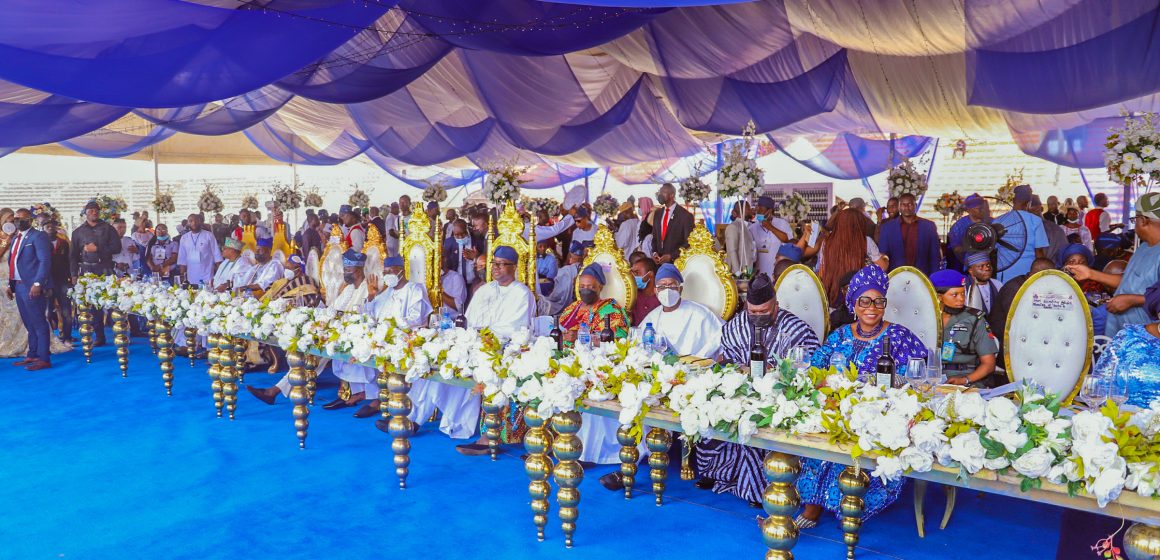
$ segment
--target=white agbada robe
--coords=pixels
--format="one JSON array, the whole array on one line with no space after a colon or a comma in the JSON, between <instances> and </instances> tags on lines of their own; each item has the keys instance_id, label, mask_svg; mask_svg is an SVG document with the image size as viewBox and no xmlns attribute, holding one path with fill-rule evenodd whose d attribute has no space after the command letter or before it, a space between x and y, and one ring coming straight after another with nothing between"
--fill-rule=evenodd
<instances>
[{"instance_id":1,"label":"white agbada robe","mask_svg":"<svg viewBox=\"0 0 1160 560\"><path fill-rule=\"evenodd\" d=\"M772 277L778 251L783 242L775 235L760 224L755 222L749 227L756 249L755 271L764 273ZM773 228L792 236L792 229L786 220L776 217L768 218Z\"/></svg>"},{"instance_id":2,"label":"white agbada robe","mask_svg":"<svg viewBox=\"0 0 1160 560\"><path fill-rule=\"evenodd\" d=\"M369 304L370 312L377 320L393 319L398 325L408 329L416 329L425 326L432 309L426 289L420 283L408 282L400 288L387 288ZM419 427L434 413L436 407L435 396L440 383L422 379L415 379L408 394L414 406L408 417Z\"/></svg>"},{"instance_id":3,"label":"white agbada robe","mask_svg":"<svg viewBox=\"0 0 1160 560\"><path fill-rule=\"evenodd\" d=\"M393 257L399 255L401 240L403 236L400 230L400 220L398 215L389 212L384 218L384 223L385 237L384 241L387 251L387 256ZM400 237L398 238L392 237L389 233L393 231Z\"/></svg>"},{"instance_id":4,"label":"white agbada robe","mask_svg":"<svg viewBox=\"0 0 1160 560\"><path fill-rule=\"evenodd\" d=\"M240 281L235 281L234 286L239 287L255 284L259 286L262 290L266 290L275 281L284 277L284 268L281 262L277 259L272 259L264 264L256 264L251 268L246 270L244 275L240 274L234 277L240 279Z\"/></svg>"},{"instance_id":5,"label":"white agbada robe","mask_svg":"<svg viewBox=\"0 0 1160 560\"><path fill-rule=\"evenodd\" d=\"M545 226L535 225L536 241L538 242L555 237L565 231L575 223L572 215L566 215L554 224ZM531 229L530 222L525 222L524 235L527 239Z\"/></svg>"},{"instance_id":6,"label":"white agbada robe","mask_svg":"<svg viewBox=\"0 0 1160 560\"><path fill-rule=\"evenodd\" d=\"M676 353L683 356L688 355L706 358L715 358L720 349L723 321L704 305L681 298L676 309L671 312L664 311L663 305L656 308L646 316L642 324L653 323L658 343L663 338Z\"/></svg>"},{"instance_id":7,"label":"white agbada robe","mask_svg":"<svg viewBox=\"0 0 1160 560\"><path fill-rule=\"evenodd\" d=\"M627 262L630 258L631 254L639 248L638 236L640 220L634 217L626 220L621 223L614 237L616 244L622 251Z\"/></svg>"},{"instance_id":8,"label":"white agbada robe","mask_svg":"<svg viewBox=\"0 0 1160 560\"><path fill-rule=\"evenodd\" d=\"M378 394L378 386L376 381L377 371L373 368L336 360L332 360L332 370L335 376L349 384L352 395L363 391L366 399L376 399ZM367 308L368 287L365 279L357 288L345 283L332 306L336 311L357 313L365 312Z\"/></svg>"},{"instance_id":9,"label":"white agbada robe","mask_svg":"<svg viewBox=\"0 0 1160 560\"><path fill-rule=\"evenodd\" d=\"M522 328L531 329L536 305L531 291L521 283L513 282L507 286L500 286L498 282L492 281L480 287L473 296L465 314L468 327L477 329L488 328L502 340L506 340ZM435 383L435 403L443 414L439 429L453 439L466 439L474 435L479 425L481 397L468 388Z\"/></svg>"},{"instance_id":10,"label":"white agbada robe","mask_svg":"<svg viewBox=\"0 0 1160 560\"><path fill-rule=\"evenodd\" d=\"M241 258L233 260L224 260L218 267L214 274L211 285L215 290L229 282L232 282L239 270L247 270Z\"/></svg>"},{"instance_id":11,"label":"white agbada robe","mask_svg":"<svg viewBox=\"0 0 1160 560\"><path fill-rule=\"evenodd\" d=\"M546 297L550 303L549 314L554 316L560 314L562 310L575 300L575 295L574 284L579 272L579 264L574 263L559 267L554 282L553 292Z\"/></svg>"},{"instance_id":12,"label":"white agbada robe","mask_svg":"<svg viewBox=\"0 0 1160 560\"><path fill-rule=\"evenodd\" d=\"M441 312L449 312L452 319L458 318L465 310L464 305L467 299L468 293L467 286L462 275L455 271L447 271L443 274L441 282L443 291L454 301L455 309L453 309L444 302L441 307Z\"/></svg>"}]
</instances>

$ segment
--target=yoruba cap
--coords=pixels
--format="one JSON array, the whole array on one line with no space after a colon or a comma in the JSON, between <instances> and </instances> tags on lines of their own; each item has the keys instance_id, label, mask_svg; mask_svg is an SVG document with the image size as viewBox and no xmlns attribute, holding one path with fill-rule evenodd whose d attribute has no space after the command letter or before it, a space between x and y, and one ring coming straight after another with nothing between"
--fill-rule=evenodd
<instances>
[{"instance_id":1,"label":"yoruba cap","mask_svg":"<svg viewBox=\"0 0 1160 560\"><path fill-rule=\"evenodd\" d=\"M989 262L990 258L988 253L979 251L973 251L967 253L964 259L965 263L965 268L969 268L976 265Z\"/></svg>"},{"instance_id":2,"label":"yoruba cap","mask_svg":"<svg viewBox=\"0 0 1160 560\"><path fill-rule=\"evenodd\" d=\"M513 262L518 262L519 257L517 251L513 248L509 246L498 246L494 252L494 257L504 259Z\"/></svg>"},{"instance_id":3,"label":"yoruba cap","mask_svg":"<svg viewBox=\"0 0 1160 560\"><path fill-rule=\"evenodd\" d=\"M784 243L778 248L777 256L782 257L794 263L800 263L803 255L803 250L795 244Z\"/></svg>"},{"instance_id":4,"label":"yoruba cap","mask_svg":"<svg viewBox=\"0 0 1160 560\"><path fill-rule=\"evenodd\" d=\"M404 267L404 261L402 256L391 256L384 259L384 268L395 267Z\"/></svg>"},{"instance_id":5,"label":"yoruba cap","mask_svg":"<svg viewBox=\"0 0 1160 560\"><path fill-rule=\"evenodd\" d=\"M606 279L603 268L600 264L594 262L583 269L580 275L583 276L589 276L595 279L602 285L606 285Z\"/></svg>"},{"instance_id":6,"label":"yoruba cap","mask_svg":"<svg viewBox=\"0 0 1160 560\"><path fill-rule=\"evenodd\" d=\"M670 263L664 263L658 268L653 281L658 282L664 279L674 279L678 282L683 283L683 278L677 267Z\"/></svg>"},{"instance_id":7,"label":"yoruba cap","mask_svg":"<svg viewBox=\"0 0 1160 560\"><path fill-rule=\"evenodd\" d=\"M766 303L773 299L775 294L773 283L768 275L764 273L759 273L750 281L747 293L747 303L754 305L761 305Z\"/></svg>"},{"instance_id":8,"label":"yoruba cap","mask_svg":"<svg viewBox=\"0 0 1160 560\"><path fill-rule=\"evenodd\" d=\"M367 258L365 254L349 248L342 256L344 267L360 267L365 265Z\"/></svg>"}]
</instances>

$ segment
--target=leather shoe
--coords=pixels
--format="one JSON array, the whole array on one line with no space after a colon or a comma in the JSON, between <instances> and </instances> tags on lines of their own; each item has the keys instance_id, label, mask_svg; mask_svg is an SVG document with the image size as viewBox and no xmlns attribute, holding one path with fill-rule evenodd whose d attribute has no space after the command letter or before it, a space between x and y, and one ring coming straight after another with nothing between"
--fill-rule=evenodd
<instances>
[{"instance_id":1,"label":"leather shoe","mask_svg":"<svg viewBox=\"0 0 1160 560\"><path fill-rule=\"evenodd\" d=\"M477 443L473 443L471 444L462 444L456 446L456 450L460 453L467 456L480 456L490 454L490 449L487 444Z\"/></svg>"},{"instance_id":2,"label":"leather shoe","mask_svg":"<svg viewBox=\"0 0 1160 560\"><path fill-rule=\"evenodd\" d=\"M22 359L11 364L13 366L24 366L36 362L37 360L33 358L29 358L25 357L27 358Z\"/></svg>"},{"instance_id":3,"label":"leather shoe","mask_svg":"<svg viewBox=\"0 0 1160 560\"><path fill-rule=\"evenodd\" d=\"M355 405L355 403L349 403L343 399L339 398L335 400L327 403L322 406L323 409L328 410L333 410L345 408L350 407Z\"/></svg>"},{"instance_id":4,"label":"leather shoe","mask_svg":"<svg viewBox=\"0 0 1160 560\"><path fill-rule=\"evenodd\" d=\"M600 484L609 491L619 491L624 489L623 479L620 472L612 472L600 477L599 480Z\"/></svg>"},{"instance_id":5,"label":"leather shoe","mask_svg":"<svg viewBox=\"0 0 1160 560\"><path fill-rule=\"evenodd\" d=\"M712 479L707 477L703 477L697 481L694 485L696 488L704 490L711 490L714 486L716 482Z\"/></svg>"},{"instance_id":6,"label":"leather shoe","mask_svg":"<svg viewBox=\"0 0 1160 560\"><path fill-rule=\"evenodd\" d=\"M380 418L375 421L376 428L385 433L391 435L389 428L389 420L384 419ZM409 437L415 435L418 431L418 426L413 423L411 423L412 430L406 435Z\"/></svg>"},{"instance_id":7,"label":"leather shoe","mask_svg":"<svg viewBox=\"0 0 1160 560\"><path fill-rule=\"evenodd\" d=\"M749 501L748 503L749 507L756 509L763 509L763 505L761 502L753 501Z\"/></svg>"},{"instance_id":8,"label":"leather shoe","mask_svg":"<svg viewBox=\"0 0 1160 560\"><path fill-rule=\"evenodd\" d=\"M364 405L355 412L353 416L356 418L366 418L374 416L381 414L381 411L377 407L373 407L369 405Z\"/></svg>"},{"instance_id":9,"label":"leather shoe","mask_svg":"<svg viewBox=\"0 0 1160 560\"><path fill-rule=\"evenodd\" d=\"M275 404L276 394L270 394L271 392L267 389L258 389L253 386L246 385L246 388L254 397L269 405Z\"/></svg>"},{"instance_id":10,"label":"leather shoe","mask_svg":"<svg viewBox=\"0 0 1160 560\"><path fill-rule=\"evenodd\" d=\"M25 367L26 370L31 371L36 371L46 369L48 369L52 367L51 363L44 361L40 360L36 360L31 364Z\"/></svg>"}]
</instances>

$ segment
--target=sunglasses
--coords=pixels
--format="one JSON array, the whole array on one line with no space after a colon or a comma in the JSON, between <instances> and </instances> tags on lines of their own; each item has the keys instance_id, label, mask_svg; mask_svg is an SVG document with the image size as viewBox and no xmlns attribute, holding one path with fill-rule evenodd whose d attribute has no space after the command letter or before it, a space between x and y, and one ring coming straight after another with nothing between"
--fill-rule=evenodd
<instances>
[{"instance_id":1,"label":"sunglasses","mask_svg":"<svg viewBox=\"0 0 1160 560\"><path fill-rule=\"evenodd\" d=\"M856 301L856 306L864 308L868 308L872 306L878 309L885 309L887 305L887 298L883 297L875 298L871 298L867 296L861 296Z\"/></svg>"},{"instance_id":2,"label":"sunglasses","mask_svg":"<svg viewBox=\"0 0 1160 560\"><path fill-rule=\"evenodd\" d=\"M517 265L515 263L499 262L493 261L493 266L496 267L513 267Z\"/></svg>"}]
</instances>

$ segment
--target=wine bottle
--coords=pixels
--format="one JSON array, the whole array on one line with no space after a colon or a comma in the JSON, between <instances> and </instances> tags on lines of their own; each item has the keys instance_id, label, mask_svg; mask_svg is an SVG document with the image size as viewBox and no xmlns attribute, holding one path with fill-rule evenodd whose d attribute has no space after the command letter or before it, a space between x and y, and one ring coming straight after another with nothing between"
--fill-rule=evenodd
<instances>
[{"instance_id":1,"label":"wine bottle","mask_svg":"<svg viewBox=\"0 0 1160 560\"><path fill-rule=\"evenodd\" d=\"M563 351L563 334L560 325L559 317L555 318L554 326L548 335L556 342L557 351Z\"/></svg>"},{"instance_id":2,"label":"wine bottle","mask_svg":"<svg viewBox=\"0 0 1160 560\"><path fill-rule=\"evenodd\" d=\"M458 328L466 328L467 326L466 318L464 314L459 314L454 320L454 326Z\"/></svg>"},{"instance_id":3,"label":"wine bottle","mask_svg":"<svg viewBox=\"0 0 1160 560\"><path fill-rule=\"evenodd\" d=\"M765 373L766 357L766 351L763 342L765 333L763 329L753 326L753 335L749 357L750 378L754 378L763 377Z\"/></svg>"},{"instance_id":4,"label":"wine bottle","mask_svg":"<svg viewBox=\"0 0 1160 560\"><path fill-rule=\"evenodd\" d=\"M889 388L894 386L897 366L890 353L890 339L888 334L883 340L882 352L876 364L875 384L882 387Z\"/></svg>"},{"instance_id":5,"label":"wine bottle","mask_svg":"<svg viewBox=\"0 0 1160 560\"><path fill-rule=\"evenodd\" d=\"M614 332L611 327L610 320L610 316L606 316L604 320L604 329L600 332L599 339L600 343L609 343L613 342L615 337Z\"/></svg>"}]
</instances>

